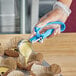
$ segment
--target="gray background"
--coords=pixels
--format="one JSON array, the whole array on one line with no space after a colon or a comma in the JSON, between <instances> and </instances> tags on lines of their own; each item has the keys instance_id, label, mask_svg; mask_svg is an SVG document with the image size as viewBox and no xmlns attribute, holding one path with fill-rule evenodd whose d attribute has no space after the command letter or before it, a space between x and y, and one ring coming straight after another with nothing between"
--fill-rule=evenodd
<instances>
[{"instance_id":1,"label":"gray background","mask_svg":"<svg viewBox=\"0 0 76 76\"><path fill-rule=\"evenodd\" d=\"M0 33L20 33L20 27L21 29L20 24L20 12L21 4L21 0L0 0ZM30 33L31 31L32 26L36 24L37 20L35 22L35 18L34 20L30 20L34 18L31 16L31 10L34 9L30 6L32 6L32 1L34 0L27 0L26 3L27 1L26 6L27 10L26 11L27 18L26 19L26 28L24 29L26 29L25 33ZM38 18L38 19L42 17L44 15L51 10L52 10L53 4L54 4L56 0L40 0L39 3L39 8L38 15L39 13ZM34 21L32 25L31 22L31 21ZM35 14L35 12L32 13ZM33 3L34 5L34 2ZM36 8L36 5L35 6Z\"/></svg>"}]
</instances>

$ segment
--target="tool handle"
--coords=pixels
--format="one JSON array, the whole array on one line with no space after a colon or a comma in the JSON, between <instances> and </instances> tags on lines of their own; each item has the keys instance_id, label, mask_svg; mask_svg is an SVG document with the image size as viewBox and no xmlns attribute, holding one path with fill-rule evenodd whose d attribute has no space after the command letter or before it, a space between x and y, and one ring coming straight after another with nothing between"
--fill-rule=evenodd
<instances>
[{"instance_id":1,"label":"tool handle","mask_svg":"<svg viewBox=\"0 0 76 76\"><path fill-rule=\"evenodd\" d=\"M49 29L43 33L41 35L40 33L40 29L41 31L44 27L54 24L59 24L61 29L61 33L62 32L64 31L66 27L64 23L59 21L54 21L56 22L50 22L48 23L44 26L40 28L39 27L35 27L34 29L36 33L36 35L30 39L29 38L30 42L37 41L38 39L42 38L43 39L51 35L54 31L54 29ZM39 40L39 41L40 41L41 40Z\"/></svg>"},{"instance_id":2,"label":"tool handle","mask_svg":"<svg viewBox=\"0 0 76 76\"><path fill-rule=\"evenodd\" d=\"M61 32L63 32L64 31L66 27L64 23L59 21L55 21L57 22L51 22L45 25L45 27L53 24L59 24L61 28ZM54 29L48 29L45 33L41 34L43 38L41 39L43 39L49 36L53 33Z\"/></svg>"},{"instance_id":3,"label":"tool handle","mask_svg":"<svg viewBox=\"0 0 76 76\"><path fill-rule=\"evenodd\" d=\"M64 23L60 21L56 21L54 22L50 22L45 25L44 26L40 28L36 27L34 28L40 29L38 31L42 30L44 27L54 24L59 24L61 27L61 31L62 33L65 29L66 28L65 23Z\"/></svg>"},{"instance_id":4,"label":"tool handle","mask_svg":"<svg viewBox=\"0 0 76 76\"><path fill-rule=\"evenodd\" d=\"M54 29L49 29L44 33L40 35L42 35L42 39L43 39L49 36L53 33Z\"/></svg>"}]
</instances>

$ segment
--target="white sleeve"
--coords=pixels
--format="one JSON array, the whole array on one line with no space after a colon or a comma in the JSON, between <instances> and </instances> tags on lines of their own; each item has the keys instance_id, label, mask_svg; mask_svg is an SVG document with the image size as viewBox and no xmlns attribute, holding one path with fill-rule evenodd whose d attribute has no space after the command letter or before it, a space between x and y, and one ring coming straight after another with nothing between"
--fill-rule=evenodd
<instances>
[{"instance_id":1,"label":"white sleeve","mask_svg":"<svg viewBox=\"0 0 76 76\"><path fill-rule=\"evenodd\" d=\"M60 7L65 11L68 16L71 14L71 9L69 9L66 5L59 1L58 1L54 4L53 8L57 8Z\"/></svg>"}]
</instances>

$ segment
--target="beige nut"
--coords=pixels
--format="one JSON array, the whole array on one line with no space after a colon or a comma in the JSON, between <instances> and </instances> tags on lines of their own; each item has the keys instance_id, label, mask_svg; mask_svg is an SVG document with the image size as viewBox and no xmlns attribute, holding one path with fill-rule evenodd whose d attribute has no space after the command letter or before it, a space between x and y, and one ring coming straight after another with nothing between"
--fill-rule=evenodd
<instances>
[{"instance_id":1,"label":"beige nut","mask_svg":"<svg viewBox=\"0 0 76 76\"><path fill-rule=\"evenodd\" d=\"M38 64L33 64L32 68L31 69L32 75L37 76L53 76L55 75L51 72L49 72L48 67L43 66Z\"/></svg>"},{"instance_id":2,"label":"beige nut","mask_svg":"<svg viewBox=\"0 0 76 76\"><path fill-rule=\"evenodd\" d=\"M14 58L10 57L6 58L4 60L4 65L8 67L8 68L12 70L17 68L17 64Z\"/></svg>"},{"instance_id":3,"label":"beige nut","mask_svg":"<svg viewBox=\"0 0 76 76\"><path fill-rule=\"evenodd\" d=\"M26 76L28 75L24 75L24 73L20 71L16 70L13 71L7 74L9 75L6 76Z\"/></svg>"}]
</instances>

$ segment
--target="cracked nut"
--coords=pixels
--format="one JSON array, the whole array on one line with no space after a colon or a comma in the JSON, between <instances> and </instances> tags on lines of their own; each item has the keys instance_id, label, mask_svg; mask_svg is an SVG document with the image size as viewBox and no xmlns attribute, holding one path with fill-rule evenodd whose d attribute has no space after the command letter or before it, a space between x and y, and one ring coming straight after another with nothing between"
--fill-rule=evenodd
<instances>
[{"instance_id":1,"label":"cracked nut","mask_svg":"<svg viewBox=\"0 0 76 76\"><path fill-rule=\"evenodd\" d=\"M52 64L49 68L49 71L53 72L55 74L59 74L61 71L61 67L60 66L56 64Z\"/></svg>"},{"instance_id":2,"label":"cracked nut","mask_svg":"<svg viewBox=\"0 0 76 76\"><path fill-rule=\"evenodd\" d=\"M9 50L5 50L5 55L9 56L10 57L18 57L19 55L19 54L15 49L11 49Z\"/></svg>"}]
</instances>

